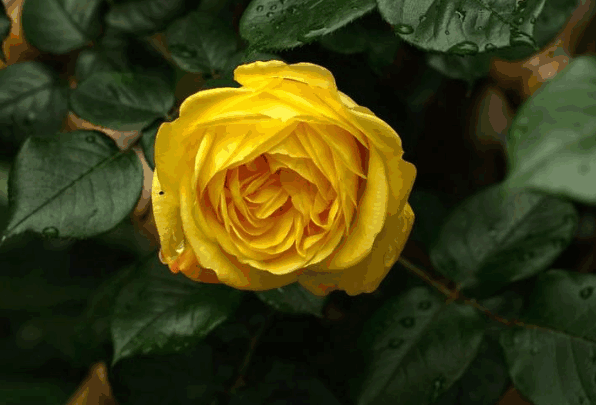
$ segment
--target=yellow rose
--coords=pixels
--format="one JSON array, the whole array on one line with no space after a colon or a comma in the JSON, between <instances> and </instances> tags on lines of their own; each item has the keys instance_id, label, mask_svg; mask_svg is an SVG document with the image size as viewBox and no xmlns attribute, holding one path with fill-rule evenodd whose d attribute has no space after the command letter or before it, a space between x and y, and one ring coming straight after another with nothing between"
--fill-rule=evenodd
<instances>
[{"instance_id":1,"label":"yellow rose","mask_svg":"<svg viewBox=\"0 0 596 405\"><path fill-rule=\"evenodd\" d=\"M239 289L266 290L298 282L315 294L324 295L334 289L344 290L351 295L374 291L401 253L413 224L414 215L407 201L416 175L416 167L402 159L403 152L399 136L389 125L339 91L331 73L322 67L308 63L288 65L278 60L238 66L233 78L244 87L211 89L195 93L181 104L179 118L160 127L155 144L155 172L152 190L153 209L161 243L160 257L171 269L197 281L226 284Z\"/></svg>"}]
</instances>

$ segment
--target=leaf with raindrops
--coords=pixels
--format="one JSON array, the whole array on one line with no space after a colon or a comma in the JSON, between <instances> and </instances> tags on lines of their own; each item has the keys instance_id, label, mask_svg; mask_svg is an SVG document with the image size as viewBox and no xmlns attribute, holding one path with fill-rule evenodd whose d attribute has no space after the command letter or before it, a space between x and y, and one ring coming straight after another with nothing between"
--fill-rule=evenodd
<instances>
[{"instance_id":1,"label":"leaf with raindrops","mask_svg":"<svg viewBox=\"0 0 596 405\"><path fill-rule=\"evenodd\" d=\"M63 54L86 45L99 35L101 31L101 22L100 13L103 0L26 0L23 5L21 20L25 36L30 43L41 51L57 54Z\"/></svg>"},{"instance_id":2,"label":"leaf with raindrops","mask_svg":"<svg viewBox=\"0 0 596 405\"><path fill-rule=\"evenodd\" d=\"M106 15L105 19L106 23L110 28L114 28L124 32L148 35L159 31L165 28L169 22L185 13L190 5L194 3L183 0L130 0L132 1L119 2L111 6Z\"/></svg>"},{"instance_id":3,"label":"leaf with raindrops","mask_svg":"<svg viewBox=\"0 0 596 405\"><path fill-rule=\"evenodd\" d=\"M463 289L471 289L476 294L483 296L491 295L509 283L527 278L547 269L551 264L570 243L578 223L578 215L574 207L570 202L551 196L540 193L525 191L510 193L500 183L489 187L473 195L456 207L442 227L440 235L430 254L431 261L437 270L457 283Z\"/></svg>"},{"instance_id":4,"label":"leaf with raindrops","mask_svg":"<svg viewBox=\"0 0 596 405\"><path fill-rule=\"evenodd\" d=\"M0 134L4 140L19 144L27 137L33 135L52 135L61 128L63 121L68 113L67 94L67 87L60 82L58 76L48 67L41 63L31 61L12 65L0 70Z\"/></svg>"},{"instance_id":5,"label":"leaf with raindrops","mask_svg":"<svg viewBox=\"0 0 596 405\"><path fill-rule=\"evenodd\" d=\"M11 20L7 14L5 6L3 2L0 2L0 43L4 41L9 35L11 30ZM0 58L5 62L6 57L5 57L3 48L4 47L0 46Z\"/></svg>"},{"instance_id":6,"label":"leaf with raindrops","mask_svg":"<svg viewBox=\"0 0 596 405\"><path fill-rule=\"evenodd\" d=\"M248 41L250 47L261 50L283 49L296 47L313 41L333 32L376 8L376 1L370 0L253 0L248 6L241 18L239 28L241 36Z\"/></svg>"},{"instance_id":7,"label":"leaf with raindrops","mask_svg":"<svg viewBox=\"0 0 596 405\"><path fill-rule=\"evenodd\" d=\"M565 13L564 18L556 25L541 18L541 14L545 8L546 0L518 0L465 2L457 0L440 1L436 0L407 0L400 2L389 0L377 0L378 7L383 18L393 26L396 34L409 43L425 50L460 55L475 55L481 52L492 52L503 50L498 56L508 59L521 59L528 56L549 42L562 27L566 17L570 15L572 8L556 7L557 11Z\"/></svg>"},{"instance_id":8,"label":"leaf with raindrops","mask_svg":"<svg viewBox=\"0 0 596 405\"><path fill-rule=\"evenodd\" d=\"M72 110L80 117L89 121L94 124L121 131L140 130L148 125L156 119L165 117L174 104L174 95L172 89L164 80L151 76L139 74L119 72L99 72L92 75L81 83L70 95L69 103Z\"/></svg>"},{"instance_id":9,"label":"leaf with raindrops","mask_svg":"<svg viewBox=\"0 0 596 405\"><path fill-rule=\"evenodd\" d=\"M359 344L369 362L362 374L362 379L354 392L356 405L369 405L390 403L398 396L400 405L424 405L433 403L455 382L460 378L475 357L483 337L485 322L474 308L457 304L446 304L426 287L416 287L390 300L376 312L364 327Z\"/></svg>"},{"instance_id":10,"label":"leaf with raindrops","mask_svg":"<svg viewBox=\"0 0 596 405\"><path fill-rule=\"evenodd\" d=\"M179 273L174 274L154 256L140 264L136 274L122 289L116 299L111 325L111 331L114 347L113 364L123 358L139 354L161 354L183 351L201 339L217 326L226 320L236 309L240 303L243 292L224 285L205 284L194 281Z\"/></svg>"},{"instance_id":11,"label":"leaf with raindrops","mask_svg":"<svg viewBox=\"0 0 596 405\"><path fill-rule=\"evenodd\" d=\"M534 327L517 327L502 331L500 342L505 354L509 369L509 373L516 388L535 404L579 404L586 405L593 404L596 397L596 330L593 326L596 322L596 296L593 292L596 287L596 275L560 270L551 270L539 276L533 289L526 309L522 315L521 321Z\"/></svg>"},{"instance_id":12,"label":"leaf with raindrops","mask_svg":"<svg viewBox=\"0 0 596 405\"><path fill-rule=\"evenodd\" d=\"M15 160L9 178L9 219L5 232L5 237L31 230L47 237L62 237L87 238L107 231L116 226L132 211L140 196L143 183L143 172L141 163L133 151L120 151L113 140L98 131L77 130L69 133L59 133L52 137L31 137L26 140Z\"/></svg>"},{"instance_id":13,"label":"leaf with raindrops","mask_svg":"<svg viewBox=\"0 0 596 405\"><path fill-rule=\"evenodd\" d=\"M296 282L287 286L265 291L256 292L257 297L267 304L279 311L288 313L307 314L311 314L322 318L322 311L326 302L326 297L315 296Z\"/></svg>"},{"instance_id":14,"label":"leaf with raindrops","mask_svg":"<svg viewBox=\"0 0 596 405\"><path fill-rule=\"evenodd\" d=\"M504 184L512 189L525 188L535 189L548 193L562 196L590 204L596 204L596 121L596 61L594 57L583 56L577 58L524 104L516 116L509 133L507 155L510 165L510 173Z\"/></svg>"}]
</instances>

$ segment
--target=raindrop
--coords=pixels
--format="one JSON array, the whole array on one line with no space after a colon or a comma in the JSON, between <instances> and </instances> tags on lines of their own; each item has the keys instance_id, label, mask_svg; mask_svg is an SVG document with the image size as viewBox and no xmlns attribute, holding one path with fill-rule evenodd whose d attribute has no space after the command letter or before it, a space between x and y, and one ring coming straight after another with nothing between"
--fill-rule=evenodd
<instances>
[{"instance_id":1,"label":"raindrop","mask_svg":"<svg viewBox=\"0 0 596 405\"><path fill-rule=\"evenodd\" d=\"M266 17L270 18L275 14L272 12L267 12L266 15Z\"/></svg>"},{"instance_id":2,"label":"raindrop","mask_svg":"<svg viewBox=\"0 0 596 405\"><path fill-rule=\"evenodd\" d=\"M421 301L418 305L418 309L425 311L429 309L432 305L430 301L426 300L425 301Z\"/></svg>"},{"instance_id":3,"label":"raindrop","mask_svg":"<svg viewBox=\"0 0 596 405\"><path fill-rule=\"evenodd\" d=\"M165 258L161 249L160 249L158 253L158 257L159 259L162 264L166 264L167 265L168 263Z\"/></svg>"},{"instance_id":4,"label":"raindrop","mask_svg":"<svg viewBox=\"0 0 596 405\"><path fill-rule=\"evenodd\" d=\"M403 345L404 341L404 339L398 338L392 338L389 342L389 348L396 349L397 349Z\"/></svg>"},{"instance_id":5,"label":"raindrop","mask_svg":"<svg viewBox=\"0 0 596 405\"><path fill-rule=\"evenodd\" d=\"M277 9L277 5L273 4L274 5L271 5L269 9L272 11L276 10Z\"/></svg>"},{"instance_id":6,"label":"raindrop","mask_svg":"<svg viewBox=\"0 0 596 405\"><path fill-rule=\"evenodd\" d=\"M170 49L171 53L177 56L185 58L191 58L196 56L196 51L184 45L180 44L175 44L171 46L170 45Z\"/></svg>"},{"instance_id":7,"label":"raindrop","mask_svg":"<svg viewBox=\"0 0 596 405\"><path fill-rule=\"evenodd\" d=\"M58 237L59 233L58 229L55 227L47 227L42 230L42 235L46 237L53 238Z\"/></svg>"},{"instance_id":8,"label":"raindrop","mask_svg":"<svg viewBox=\"0 0 596 405\"><path fill-rule=\"evenodd\" d=\"M525 0L521 1L519 1L516 3L516 7L515 12L521 13L522 12L526 9L527 3L527 1Z\"/></svg>"},{"instance_id":9,"label":"raindrop","mask_svg":"<svg viewBox=\"0 0 596 405\"><path fill-rule=\"evenodd\" d=\"M85 138L88 143L94 143L95 141L95 136L91 135L90 135Z\"/></svg>"},{"instance_id":10,"label":"raindrop","mask_svg":"<svg viewBox=\"0 0 596 405\"><path fill-rule=\"evenodd\" d=\"M466 13L462 10L455 10L455 12L459 19L463 22L465 19Z\"/></svg>"},{"instance_id":11,"label":"raindrop","mask_svg":"<svg viewBox=\"0 0 596 405\"><path fill-rule=\"evenodd\" d=\"M478 26L477 29L477 31L479 31L483 30L483 26Z\"/></svg>"},{"instance_id":12,"label":"raindrop","mask_svg":"<svg viewBox=\"0 0 596 405\"><path fill-rule=\"evenodd\" d=\"M419 22L422 22L427 19L426 15L423 15L419 17Z\"/></svg>"},{"instance_id":13,"label":"raindrop","mask_svg":"<svg viewBox=\"0 0 596 405\"><path fill-rule=\"evenodd\" d=\"M581 175L585 175L590 171L590 167L589 163L583 163L578 166L578 173Z\"/></svg>"},{"instance_id":14,"label":"raindrop","mask_svg":"<svg viewBox=\"0 0 596 405\"><path fill-rule=\"evenodd\" d=\"M406 328L410 328L414 326L415 322L415 321L413 317L403 317L399 322L402 326Z\"/></svg>"},{"instance_id":15,"label":"raindrop","mask_svg":"<svg viewBox=\"0 0 596 405\"><path fill-rule=\"evenodd\" d=\"M394 27L395 31L396 31L401 34L406 35L413 33L414 31L413 27L409 25L403 24L399 24Z\"/></svg>"},{"instance_id":16,"label":"raindrop","mask_svg":"<svg viewBox=\"0 0 596 405\"><path fill-rule=\"evenodd\" d=\"M397 249L391 245L390 245L386 253L385 253L383 258L384 264L386 268L390 268L395 262L397 258Z\"/></svg>"},{"instance_id":17,"label":"raindrop","mask_svg":"<svg viewBox=\"0 0 596 405\"><path fill-rule=\"evenodd\" d=\"M263 7L264 8L262 5L258 5L260 6L257 6L256 10L259 12L263 11Z\"/></svg>"},{"instance_id":18,"label":"raindrop","mask_svg":"<svg viewBox=\"0 0 596 405\"><path fill-rule=\"evenodd\" d=\"M473 55L477 54L479 49L477 45L474 43L470 41L464 41L451 47L448 52L451 53L459 55Z\"/></svg>"},{"instance_id":19,"label":"raindrop","mask_svg":"<svg viewBox=\"0 0 596 405\"><path fill-rule=\"evenodd\" d=\"M523 23L524 19L523 17L519 17L516 21L516 24L519 25Z\"/></svg>"},{"instance_id":20,"label":"raindrop","mask_svg":"<svg viewBox=\"0 0 596 405\"><path fill-rule=\"evenodd\" d=\"M531 48L537 49L536 44L533 38L527 34L524 33L518 30L513 30L511 31L510 40L510 45L513 46L523 45L533 47Z\"/></svg>"},{"instance_id":21,"label":"raindrop","mask_svg":"<svg viewBox=\"0 0 596 405\"><path fill-rule=\"evenodd\" d=\"M536 19L535 17L531 17L530 22L531 24L535 24L536 23Z\"/></svg>"},{"instance_id":22,"label":"raindrop","mask_svg":"<svg viewBox=\"0 0 596 405\"><path fill-rule=\"evenodd\" d=\"M485 46L485 51L492 51L496 49L496 46L495 45L491 43L487 43Z\"/></svg>"},{"instance_id":23,"label":"raindrop","mask_svg":"<svg viewBox=\"0 0 596 405\"><path fill-rule=\"evenodd\" d=\"M590 286L588 287L586 287L581 290L580 291L580 297L583 299L588 299L592 295L593 291L594 288Z\"/></svg>"},{"instance_id":24,"label":"raindrop","mask_svg":"<svg viewBox=\"0 0 596 405\"><path fill-rule=\"evenodd\" d=\"M445 34L448 35L450 35L450 32L447 30L445 30Z\"/></svg>"}]
</instances>

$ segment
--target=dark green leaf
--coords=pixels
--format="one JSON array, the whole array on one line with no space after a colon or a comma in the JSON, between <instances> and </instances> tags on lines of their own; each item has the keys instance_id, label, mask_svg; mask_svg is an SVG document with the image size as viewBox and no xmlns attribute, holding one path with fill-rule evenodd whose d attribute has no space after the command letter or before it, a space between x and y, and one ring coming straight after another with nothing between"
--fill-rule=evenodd
<instances>
[{"instance_id":1,"label":"dark green leaf","mask_svg":"<svg viewBox=\"0 0 596 405\"><path fill-rule=\"evenodd\" d=\"M462 288L479 289L475 292L482 295L494 293L502 287L512 282L530 277L546 269L569 244L578 223L578 215L572 203L551 196L530 192L509 193L499 184L487 188L469 198L456 207L442 228L437 244L431 249L430 258L436 269L459 284Z\"/></svg>"},{"instance_id":2,"label":"dark green leaf","mask_svg":"<svg viewBox=\"0 0 596 405\"><path fill-rule=\"evenodd\" d=\"M467 55L465 56L446 54L427 53L427 61L428 65L448 77L465 81L467 85L467 88L470 92L475 82L487 76L490 69L491 59L492 55L483 54L477 55Z\"/></svg>"},{"instance_id":3,"label":"dark green leaf","mask_svg":"<svg viewBox=\"0 0 596 405\"><path fill-rule=\"evenodd\" d=\"M203 84L202 89L203 90L215 88L230 87L237 88L241 87L240 84L233 80L227 79L209 79Z\"/></svg>"},{"instance_id":4,"label":"dark green leaf","mask_svg":"<svg viewBox=\"0 0 596 405\"><path fill-rule=\"evenodd\" d=\"M358 405L392 403L398 397L400 405L424 405L434 403L439 396L460 378L474 358L482 340L485 322L474 308L455 304L445 304L425 287L416 287L392 299L377 311L365 326L361 342L365 357L371 360L363 374L363 380L355 398Z\"/></svg>"},{"instance_id":5,"label":"dark green leaf","mask_svg":"<svg viewBox=\"0 0 596 405\"><path fill-rule=\"evenodd\" d=\"M158 120L146 128L141 131L142 136L140 142L142 148L146 159L151 169L155 170L154 151L154 146L157 133L159 128L164 121Z\"/></svg>"},{"instance_id":6,"label":"dark green leaf","mask_svg":"<svg viewBox=\"0 0 596 405\"><path fill-rule=\"evenodd\" d=\"M394 33L384 30L370 30L368 35L370 36L368 55L368 62L373 71L378 75L382 75L386 68L392 64L395 58L396 53L402 43L401 39L393 34Z\"/></svg>"},{"instance_id":7,"label":"dark green leaf","mask_svg":"<svg viewBox=\"0 0 596 405\"><path fill-rule=\"evenodd\" d=\"M39 50L56 54L63 54L83 46L97 37L100 33L101 26L100 21L100 10L103 0L26 0L23 5L22 16L22 24L25 35L28 41Z\"/></svg>"},{"instance_id":8,"label":"dark green leaf","mask_svg":"<svg viewBox=\"0 0 596 405\"><path fill-rule=\"evenodd\" d=\"M265 291L256 292L257 297L272 307L282 312L295 313L312 314L322 318L322 311L326 302L326 298L316 296L306 290L298 283L294 283L287 286Z\"/></svg>"},{"instance_id":9,"label":"dark green leaf","mask_svg":"<svg viewBox=\"0 0 596 405\"><path fill-rule=\"evenodd\" d=\"M282 49L295 47L315 40L344 26L374 9L376 5L374 0L328 0L324 1L316 0L253 0L248 6L241 18L239 27L241 36L255 49Z\"/></svg>"},{"instance_id":10,"label":"dark green leaf","mask_svg":"<svg viewBox=\"0 0 596 405\"><path fill-rule=\"evenodd\" d=\"M150 34L161 30L166 27L169 22L181 15L186 11L186 0L130 0L113 5L108 12L106 16L106 22L109 26L117 29L121 31L142 34Z\"/></svg>"},{"instance_id":11,"label":"dark green leaf","mask_svg":"<svg viewBox=\"0 0 596 405\"><path fill-rule=\"evenodd\" d=\"M8 378L3 377L0 381L0 403L7 405L33 405L37 404L52 405L64 405L72 393L76 390L76 386L61 381L33 380L29 378L25 380L15 380L15 375Z\"/></svg>"},{"instance_id":12,"label":"dark green leaf","mask_svg":"<svg viewBox=\"0 0 596 405\"><path fill-rule=\"evenodd\" d=\"M368 33L361 24L360 25L358 20L354 22L320 38L320 42L323 47L334 52L345 54L353 54L363 52L368 48ZM375 41L374 37L371 41Z\"/></svg>"},{"instance_id":13,"label":"dark green leaf","mask_svg":"<svg viewBox=\"0 0 596 405\"><path fill-rule=\"evenodd\" d=\"M522 322L541 328L526 328L518 327L502 331L501 344L505 352L511 377L517 389L535 405L566 404L590 404L596 396L596 383L594 371L596 367L596 333L592 326L596 321L596 293L596 276L592 274L583 274L558 270L551 270L539 276L529 301L529 305L522 318Z\"/></svg>"},{"instance_id":14,"label":"dark green leaf","mask_svg":"<svg viewBox=\"0 0 596 405\"><path fill-rule=\"evenodd\" d=\"M5 6L3 2L0 2L0 43L3 43L6 38L8 37L11 30L11 24L12 24L11 20L7 15ZM3 47L0 46L0 57L4 62L6 58L4 54Z\"/></svg>"},{"instance_id":15,"label":"dark green leaf","mask_svg":"<svg viewBox=\"0 0 596 405\"><path fill-rule=\"evenodd\" d=\"M594 134L596 130L596 58L585 56L576 59L525 103L518 112L511 127L507 151L510 164L510 174L505 184L513 189L518 188L530 188L579 200L586 203L596 204L596 138Z\"/></svg>"},{"instance_id":16,"label":"dark green leaf","mask_svg":"<svg viewBox=\"0 0 596 405\"><path fill-rule=\"evenodd\" d=\"M169 25L166 34L167 46L174 60L180 68L188 72L213 74L224 69L238 47L234 31L213 15L195 11Z\"/></svg>"},{"instance_id":17,"label":"dark green leaf","mask_svg":"<svg viewBox=\"0 0 596 405\"><path fill-rule=\"evenodd\" d=\"M172 90L163 80L150 76L130 73L110 72L100 72L94 74L78 86L70 95L70 105L73 111L80 117L98 125L122 131L133 130L139 130L148 125L156 119L165 117L174 104L174 96Z\"/></svg>"},{"instance_id":18,"label":"dark green leaf","mask_svg":"<svg viewBox=\"0 0 596 405\"><path fill-rule=\"evenodd\" d=\"M60 129L68 111L67 98L67 88L60 85L57 75L49 68L38 62L24 62L6 67L0 71L0 126L4 137L14 142L19 142L32 135L52 134Z\"/></svg>"},{"instance_id":19,"label":"dark green leaf","mask_svg":"<svg viewBox=\"0 0 596 405\"><path fill-rule=\"evenodd\" d=\"M107 231L115 226L130 213L139 198L143 182L143 172L141 163L133 151L121 152L110 138L99 132L81 130L72 132L56 134L53 138L32 137L27 139L15 160L9 179L10 219L4 236L10 236L29 230L51 237L63 237L86 238Z\"/></svg>"},{"instance_id":20,"label":"dark green leaf","mask_svg":"<svg viewBox=\"0 0 596 405\"><path fill-rule=\"evenodd\" d=\"M188 279L184 275L171 273L167 266L161 264L155 256L141 265L135 278L122 289L117 299L111 327L114 346L114 363L123 358L143 353L168 353L180 351L197 342L230 316L240 303L242 292L223 285L205 284Z\"/></svg>"}]
</instances>

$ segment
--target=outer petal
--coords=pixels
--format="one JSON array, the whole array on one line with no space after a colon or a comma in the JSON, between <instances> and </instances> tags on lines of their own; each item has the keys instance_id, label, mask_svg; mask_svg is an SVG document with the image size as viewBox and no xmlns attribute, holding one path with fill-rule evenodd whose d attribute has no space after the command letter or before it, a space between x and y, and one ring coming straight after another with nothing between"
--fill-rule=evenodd
<instances>
[{"instance_id":1,"label":"outer petal","mask_svg":"<svg viewBox=\"0 0 596 405\"><path fill-rule=\"evenodd\" d=\"M328 270L348 267L363 259L371 250L376 237L383 227L387 211L387 205L389 196L388 191L387 178L382 160L375 148L371 148L369 158L368 177L365 190L357 210L357 217L353 228L334 254L326 262Z\"/></svg>"},{"instance_id":2,"label":"outer petal","mask_svg":"<svg viewBox=\"0 0 596 405\"><path fill-rule=\"evenodd\" d=\"M180 196L180 212L185 236L196 256L201 267L212 270L217 274L217 278L223 283L239 289L253 290L255 291L271 289L286 285L296 281L298 277L298 272L282 275L274 275L266 271L255 269L238 261L224 253L221 248L208 237L203 232L196 222L198 217L198 207L196 199L196 193L192 186L191 175L187 174L181 181Z\"/></svg>"},{"instance_id":3,"label":"outer petal","mask_svg":"<svg viewBox=\"0 0 596 405\"><path fill-rule=\"evenodd\" d=\"M325 295L335 289L342 289L352 296L365 292L370 293L377 289L379 285L400 255L408 238L414 222L414 214L409 204L406 203L403 212L398 215L393 215L387 218L384 228L378 235L370 255L354 266L342 272L318 272L306 269L299 278L299 283L316 295Z\"/></svg>"},{"instance_id":4,"label":"outer petal","mask_svg":"<svg viewBox=\"0 0 596 405\"><path fill-rule=\"evenodd\" d=\"M234 72L234 80L245 86L254 88L259 87L263 84L279 78L292 80L327 89L337 89L335 79L329 70L317 65L309 63L301 63L289 65L281 61L270 61L262 62L258 61L250 64L242 65L236 68Z\"/></svg>"}]
</instances>

